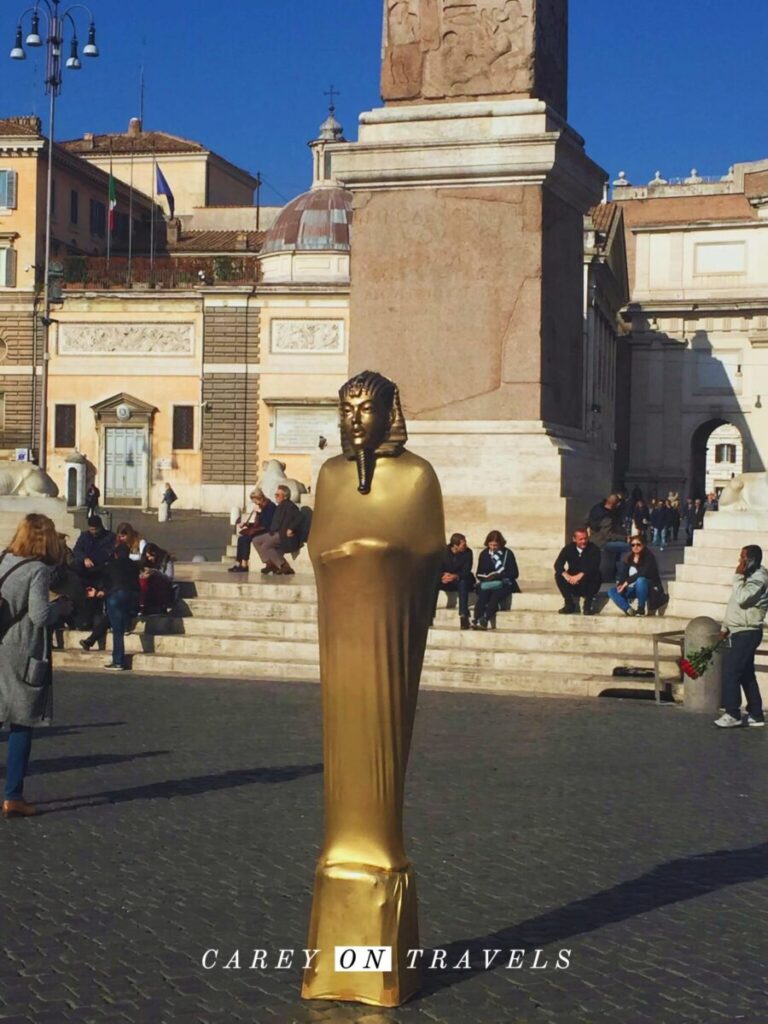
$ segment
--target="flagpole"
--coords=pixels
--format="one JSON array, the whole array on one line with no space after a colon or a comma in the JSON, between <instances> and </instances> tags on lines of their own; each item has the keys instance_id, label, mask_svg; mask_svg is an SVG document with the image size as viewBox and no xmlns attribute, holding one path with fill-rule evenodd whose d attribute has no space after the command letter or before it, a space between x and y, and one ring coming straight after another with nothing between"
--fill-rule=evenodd
<instances>
[{"instance_id":1,"label":"flagpole","mask_svg":"<svg viewBox=\"0 0 768 1024\"><path fill-rule=\"evenodd\" d=\"M108 188L107 221L107 257L106 255L107 270L110 266L111 256L112 228L113 218L112 202L113 178L113 170L112 151L110 145L110 164Z\"/></svg>"},{"instance_id":2,"label":"flagpole","mask_svg":"<svg viewBox=\"0 0 768 1024\"><path fill-rule=\"evenodd\" d=\"M128 237L128 259L127 278L129 286L132 282L132 254L133 232L133 184L134 164L135 140L131 139L130 173L129 196L129 214Z\"/></svg>"},{"instance_id":3,"label":"flagpole","mask_svg":"<svg viewBox=\"0 0 768 1024\"><path fill-rule=\"evenodd\" d=\"M152 198L151 221L150 257L150 266L152 272L154 269L155 231L155 192L156 170L156 159L153 152L152 171Z\"/></svg>"}]
</instances>

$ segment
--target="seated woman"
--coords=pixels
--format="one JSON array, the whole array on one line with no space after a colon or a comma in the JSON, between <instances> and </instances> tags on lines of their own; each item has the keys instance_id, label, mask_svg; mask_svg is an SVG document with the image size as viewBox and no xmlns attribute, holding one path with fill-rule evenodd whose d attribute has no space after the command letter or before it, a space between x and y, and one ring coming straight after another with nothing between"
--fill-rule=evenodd
<instances>
[{"instance_id":1,"label":"seated woman","mask_svg":"<svg viewBox=\"0 0 768 1024\"><path fill-rule=\"evenodd\" d=\"M521 592L517 580L519 573L514 553L506 547L505 537L498 531L491 531L486 538L484 550L480 554L477 567L477 600L475 606L475 617L472 625L472 629L486 629L490 622L491 628L495 628L495 618L500 602L510 594Z\"/></svg>"},{"instance_id":2,"label":"seated woman","mask_svg":"<svg viewBox=\"0 0 768 1024\"><path fill-rule=\"evenodd\" d=\"M139 585L140 590L139 611L141 615L162 614L167 613L174 603L173 596L174 563L170 554L152 542L146 544L139 563L140 568Z\"/></svg>"},{"instance_id":3,"label":"seated woman","mask_svg":"<svg viewBox=\"0 0 768 1024\"><path fill-rule=\"evenodd\" d=\"M116 532L116 543L124 545L129 549L130 554L129 556L132 561L140 561L143 552L147 542L128 522L123 522L118 525Z\"/></svg>"},{"instance_id":4,"label":"seated woman","mask_svg":"<svg viewBox=\"0 0 768 1024\"><path fill-rule=\"evenodd\" d=\"M618 565L617 584L608 591L611 600L628 616L645 615L651 593L663 590L655 557L648 548L645 541L641 536L635 535L630 538L630 552ZM631 602L637 599L637 611L632 607Z\"/></svg>"},{"instance_id":5,"label":"seated woman","mask_svg":"<svg viewBox=\"0 0 768 1024\"><path fill-rule=\"evenodd\" d=\"M252 542L255 537L267 533L270 529L276 505L268 499L260 489L256 488L250 495L252 502L252 508L247 514L243 513L238 520L237 527L238 536L237 540L236 563L228 571L233 573L240 572L248 572Z\"/></svg>"}]
</instances>

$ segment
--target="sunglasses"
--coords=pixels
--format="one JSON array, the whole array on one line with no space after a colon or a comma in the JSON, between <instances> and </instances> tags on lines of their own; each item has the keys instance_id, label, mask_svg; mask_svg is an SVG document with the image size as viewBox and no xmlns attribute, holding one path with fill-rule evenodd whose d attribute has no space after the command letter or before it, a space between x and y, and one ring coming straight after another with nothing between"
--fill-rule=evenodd
<instances>
[{"instance_id":1,"label":"sunglasses","mask_svg":"<svg viewBox=\"0 0 768 1024\"><path fill-rule=\"evenodd\" d=\"M630 545L631 548L642 548L643 546L644 545L640 544L635 543Z\"/></svg>"}]
</instances>

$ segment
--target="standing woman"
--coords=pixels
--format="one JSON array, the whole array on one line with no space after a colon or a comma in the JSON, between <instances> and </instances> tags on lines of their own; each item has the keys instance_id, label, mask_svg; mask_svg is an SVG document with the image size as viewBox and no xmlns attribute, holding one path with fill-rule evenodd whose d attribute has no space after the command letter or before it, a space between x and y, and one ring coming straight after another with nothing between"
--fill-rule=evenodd
<instances>
[{"instance_id":1,"label":"standing woman","mask_svg":"<svg viewBox=\"0 0 768 1024\"><path fill-rule=\"evenodd\" d=\"M60 562L63 550L55 526L50 518L39 514L28 514L21 522L11 543L0 559L0 591L4 604L0 621L4 629L0 650L0 718L9 728L5 790L2 812L4 818L24 817L36 814L35 808L23 799L23 787L31 750L32 727L39 724L50 724L52 712L51 631L63 617L71 613L73 604L65 597L49 600L52 567Z\"/></svg>"},{"instance_id":2,"label":"standing woman","mask_svg":"<svg viewBox=\"0 0 768 1024\"><path fill-rule=\"evenodd\" d=\"M493 530L486 537L484 550L480 554L477 567L477 600L475 606L475 617L472 625L472 629L486 629L489 624L495 629L495 616L500 602L510 594L521 592L517 580L519 572L514 553L506 547L506 541L500 531Z\"/></svg>"},{"instance_id":3,"label":"standing woman","mask_svg":"<svg viewBox=\"0 0 768 1024\"><path fill-rule=\"evenodd\" d=\"M730 635L730 646L725 649L723 661L722 701L725 712L714 724L723 728L741 726L741 689L745 694L747 715L745 721L746 726L761 727L765 725L762 699L755 671L755 655L762 641L763 625L768 609L768 572L762 565L762 549L755 544L741 549L732 591L723 620L723 632Z\"/></svg>"}]
</instances>

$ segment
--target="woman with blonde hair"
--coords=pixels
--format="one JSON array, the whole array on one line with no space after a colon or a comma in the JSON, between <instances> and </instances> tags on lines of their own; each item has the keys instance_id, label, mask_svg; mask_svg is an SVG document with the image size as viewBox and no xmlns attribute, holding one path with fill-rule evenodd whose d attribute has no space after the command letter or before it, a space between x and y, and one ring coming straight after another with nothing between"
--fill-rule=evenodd
<instances>
[{"instance_id":1,"label":"woman with blonde hair","mask_svg":"<svg viewBox=\"0 0 768 1024\"><path fill-rule=\"evenodd\" d=\"M10 544L0 557L0 672L0 721L9 727L5 789L2 813L4 818L25 817L35 814L35 808L23 799L23 787L30 755L33 725L50 724L52 707L51 630L72 611L72 603L66 596L49 601L52 568L61 562L64 554L62 543L51 519L41 514L29 514L21 521Z\"/></svg>"}]
</instances>

